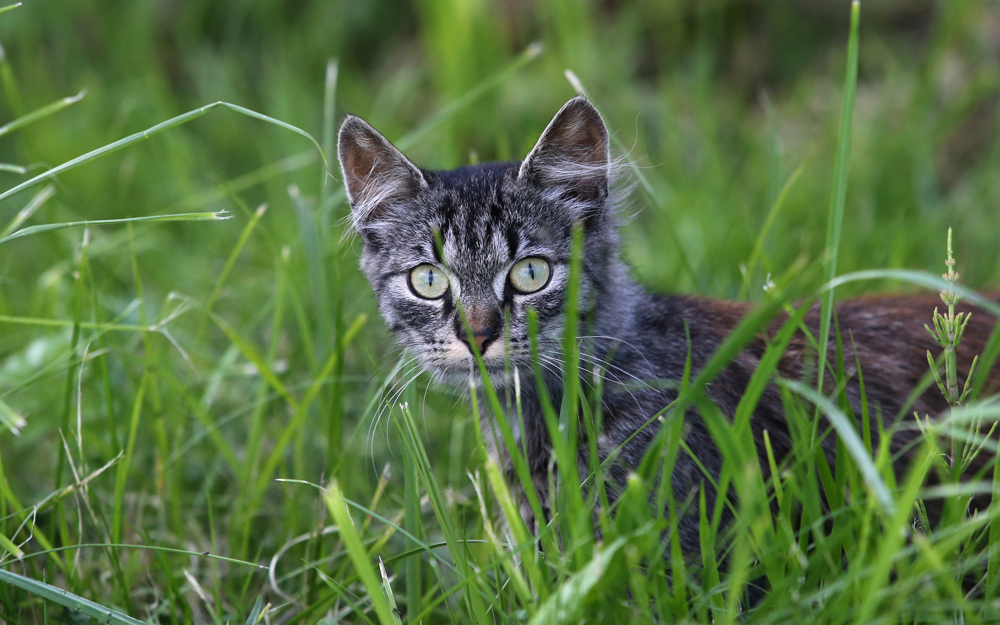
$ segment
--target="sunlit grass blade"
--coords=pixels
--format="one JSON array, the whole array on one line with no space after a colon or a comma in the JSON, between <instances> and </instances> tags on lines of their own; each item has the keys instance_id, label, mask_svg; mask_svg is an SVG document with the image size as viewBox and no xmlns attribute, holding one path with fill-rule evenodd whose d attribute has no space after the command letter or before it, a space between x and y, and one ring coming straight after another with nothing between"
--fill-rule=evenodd
<instances>
[{"instance_id":1,"label":"sunlit grass blade","mask_svg":"<svg viewBox=\"0 0 1000 625\"><path fill-rule=\"evenodd\" d=\"M584 615L584 611L592 594L600 591L606 584L606 575L620 552L628 542L626 538L622 537L598 550L589 562L559 586L558 590L542 604L530 622L530 625L556 625L566 623L579 623Z\"/></svg>"},{"instance_id":2,"label":"sunlit grass blade","mask_svg":"<svg viewBox=\"0 0 1000 625\"><path fill-rule=\"evenodd\" d=\"M219 101L185 113L101 147L59 165L0 194L0 201L81 165L119 150L202 116L212 109L220 106L253 118L270 123L300 135L310 140L319 152L326 167L327 158L318 142L308 133L292 125L237 105Z\"/></svg>"},{"instance_id":3,"label":"sunlit grass blade","mask_svg":"<svg viewBox=\"0 0 1000 625\"><path fill-rule=\"evenodd\" d=\"M399 617L394 595L392 591L390 581L383 562L381 558L379 560L379 567L384 591L390 607L394 625L402 625Z\"/></svg>"},{"instance_id":4,"label":"sunlit grass blade","mask_svg":"<svg viewBox=\"0 0 1000 625\"><path fill-rule=\"evenodd\" d=\"M859 0L853 0L851 7L851 24L848 44L847 67L844 89L844 95L835 161L835 167L828 221L827 237L823 260L825 278L828 284L837 276L837 264L846 198L849 158L851 147L853 116L858 76L859 21L860 5ZM827 347L830 335L830 328L834 304L834 292L832 288L823 293L819 343L817 387L822 393L827 356Z\"/></svg>"},{"instance_id":5,"label":"sunlit grass blade","mask_svg":"<svg viewBox=\"0 0 1000 625\"><path fill-rule=\"evenodd\" d=\"M0 241L17 230L28 219L49 199L55 194L55 186L49 185L37 193L18 213L8 226L0 233Z\"/></svg>"},{"instance_id":6,"label":"sunlit grass blade","mask_svg":"<svg viewBox=\"0 0 1000 625\"><path fill-rule=\"evenodd\" d=\"M115 219L97 220L90 220L39 225L26 227L0 239L0 245L19 238L44 232L71 228L133 223L138 222L167 222L190 221L213 221L224 220L230 217L224 210L217 212L206 212L151 216Z\"/></svg>"},{"instance_id":7,"label":"sunlit grass blade","mask_svg":"<svg viewBox=\"0 0 1000 625\"><path fill-rule=\"evenodd\" d=\"M396 625L398 621L383 593L383 589L373 567L352 519L337 481L333 480L328 486L324 496L328 510L340 529L340 534L354 567L355 573L363 584L381 624L386 625Z\"/></svg>"},{"instance_id":8,"label":"sunlit grass blade","mask_svg":"<svg viewBox=\"0 0 1000 625\"><path fill-rule=\"evenodd\" d=\"M525 544L532 540L517 508L507 484L504 480L495 461L489 460L486 465L487 476L492 489L500 504L508 525L511 529L517 544ZM533 584L539 599L543 601L548 597L549 591L544 578L535 561L535 555L532 551L522 555L522 564Z\"/></svg>"},{"instance_id":9,"label":"sunlit grass blade","mask_svg":"<svg viewBox=\"0 0 1000 625\"><path fill-rule=\"evenodd\" d=\"M0 127L0 138L22 127L52 115L83 99L86 94L86 90L82 90L77 95L63 98L42 107L32 112L22 116ZM14 7L6 7L7 10Z\"/></svg>"},{"instance_id":10,"label":"sunlit grass blade","mask_svg":"<svg viewBox=\"0 0 1000 625\"><path fill-rule=\"evenodd\" d=\"M8 571L0 569L0 581L13 585L48 600L80 613L107 625L144 625L143 622L115 610L106 607L71 593L63 589Z\"/></svg>"},{"instance_id":11,"label":"sunlit grass blade","mask_svg":"<svg viewBox=\"0 0 1000 625\"><path fill-rule=\"evenodd\" d=\"M246 625L256 625L266 614L270 604L265 607L263 603L263 597L258 597L255 602L251 611L246 621Z\"/></svg>"},{"instance_id":12,"label":"sunlit grass blade","mask_svg":"<svg viewBox=\"0 0 1000 625\"><path fill-rule=\"evenodd\" d=\"M0 425L10 430L15 436L20 435L21 431L27 424L26 420L19 414L7 403L0 399Z\"/></svg>"},{"instance_id":13,"label":"sunlit grass blade","mask_svg":"<svg viewBox=\"0 0 1000 625\"><path fill-rule=\"evenodd\" d=\"M5 6L0 9L0 14L10 11L17 8L21 7L23 3L18 1L17 3Z\"/></svg>"},{"instance_id":14,"label":"sunlit grass blade","mask_svg":"<svg viewBox=\"0 0 1000 625\"><path fill-rule=\"evenodd\" d=\"M654 189L648 178L639 166L631 159L627 159L626 163L630 173L635 178L647 199L652 202L661 216L673 218L661 196ZM678 235L675 228L669 226L666 230L671 238L681 262L681 267L693 283L698 283L698 276L691 263L689 256ZM570 69L566 69L563 73L578 95L587 96L586 89L579 77ZM622 154L630 153L621 142L616 132L611 135L612 142L617 150Z\"/></svg>"}]
</instances>

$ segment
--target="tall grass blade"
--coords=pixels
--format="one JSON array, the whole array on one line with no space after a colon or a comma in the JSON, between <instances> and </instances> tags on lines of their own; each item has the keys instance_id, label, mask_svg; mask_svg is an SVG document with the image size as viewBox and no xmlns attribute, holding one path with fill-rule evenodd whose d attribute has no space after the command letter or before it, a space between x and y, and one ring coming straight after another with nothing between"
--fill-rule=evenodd
<instances>
[{"instance_id":1,"label":"tall grass blade","mask_svg":"<svg viewBox=\"0 0 1000 625\"><path fill-rule=\"evenodd\" d=\"M241 233L222 270L204 307L204 311L212 311L226 281L245 245L259 222L266 212L267 204L261 204L253 214ZM204 334L209 319L205 316L197 333L195 343L199 343Z\"/></svg>"},{"instance_id":2,"label":"tall grass blade","mask_svg":"<svg viewBox=\"0 0 1000 625\"><path fill-rule=\"evenodd\" d=\"M470 578L474 574L462 545L462 541L448 505L433 473L431 462L423 445L412 413L407 406L403 405L398 410L400 417L396 422L413 459L427 495L439 523L450 553L461 578ZM476 588L469 588L463 593L472 622L482 624L488 622L485 610Z\"/></svg>"},{"instance_id":3,"label":"tall grass blade","mask_svg":"<svg viewBox=\"0 0 1000 625\"><path fill-rule=\"evenodd\" d=\"M837 276L837 263L846 197L849 159L851 145L853 116L858 74L859 22L860 4L859 0L853 0L851 6L851 23L848 47L847 71L844 86L844 95L835 161L834 181L829 214L827 237L823 261L825 278L828 284ZM818 362L817 388L822 392L834 302L834 290L825 291L822 299Z\"/></svg>"},{"instance_id":4,"label":"tall grass blade","mask_svg":"<svg viewBox=\"0 0 1000 625\"><path fill-rule=\"evenodd\" d=\"M321 137L323 151L327 154L333 154L335 149L334 143L336 130L334 124L336 103L337 87L339 72L339 60L331 57L327 63L325 74L323 108L322 132ZM320 191L320 206L324 206L331 189L327 183L331 173L325 169Z\"/></svg>"},{"instance_id":5,"label":"tall grass blade","mask_svg":"<svg viewBox=\"0 0 1000 625\"><path fill-rule=\"evenodd\" d=\"M404 151L418 142L423 137L473 102L503 83L525 66L539 57L542 53L544 48L541 42L534 42L525 48L523 52L508 66L495 74L491 75L456 99L450 102L425 120L421 125L394 142L399 149Z\"/></svg>"},{"instance_id":6,"label":"tall grass blade","mask_svg":"<svg viewBox=\"0 0 1000 625\"><path fill-rule=\"evenodd\" d=\"M398 621L383 593L383 588L373 567L352 519L337 481L333 480L328 486L324 494L324 500L331 515L339 527L339 532L354 568L355 573L363 584L381 625L396 625Z\"/></svg>"},{"instance_id":7,"label":"tall grass blade","mask_svg":"<svg viewBox=\"0 0 1000 625\"><path fill-rule=\"evenodd\" d=\"M757 236L750 257L745 266L745 278L738 298L743 299L747 296L751 280L762 255L764 246L767 240L768 235L777 217L785 203L786 198L805 168L806 163L802 162L793 172L785 182L766 216L764 224Z\"/></svg>"}]
</instances>

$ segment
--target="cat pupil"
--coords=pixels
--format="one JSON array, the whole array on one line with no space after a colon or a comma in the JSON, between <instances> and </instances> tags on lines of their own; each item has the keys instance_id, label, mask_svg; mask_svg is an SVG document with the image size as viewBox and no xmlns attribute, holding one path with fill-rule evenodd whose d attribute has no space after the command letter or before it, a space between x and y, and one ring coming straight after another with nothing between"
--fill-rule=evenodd
<instances>
[{"instance_id":1,"label":"cat pupil","mask_svg":"<svg viewBox=\"0 0 1000 625\"><path fill-rule=\"evenodd\" d=\"M428 270L428 284L429 286L433 286L434 278L434 274L433 270Z\"/></svg>"},{"instance_id":2,"label":"cat pupil","mask_svg":"<svg viewBox=\"0 0 1000 625\"><path fill-rule=\"evenodd\" d=\"M532 280L534 280L535 276L534 269L531 263L529 261L528 265L529 275Z\"/></svg>"}]
</instances>

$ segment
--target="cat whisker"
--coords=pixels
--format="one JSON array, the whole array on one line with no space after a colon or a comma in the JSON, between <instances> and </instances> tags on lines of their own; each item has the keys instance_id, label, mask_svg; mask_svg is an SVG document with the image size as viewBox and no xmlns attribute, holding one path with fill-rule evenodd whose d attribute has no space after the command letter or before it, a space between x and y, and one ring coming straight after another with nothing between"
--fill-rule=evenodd
<instances>
[{"instance_id":1,"label":"cat whisker","mask_svg":"<svg viewBox=\"0 0 1000 625\"><path fill-rule=\"evenodd\" d=\"M540 354L540 358L547 358L552 364L552 366L556 366L559 370L560 374L564 371L565 363L561 360L553 357ZM588 385L593 391L597 392L598 390L596 386L584 376L582 379L584 383ZM608 410L610 410L610 406L605 400L603 393L601 393L600 399L603 407ZM628 391L637 405L639 405L637 399ZM617 377L615 381L621 384Z\"/></svg>"},{"instance_id":2,"label":"cat whisker","mask_svg":"<svg viewBox=\"0 0 1000 625\"><path fill-rule=\"evenodd\" d=\"M382 415L386 414L385 440L390 456L394 459L388 427L389 423L389 418L398 399L407 388L422 374L424 370L422 366L417 366L417 372L406 380L385 403L381 411L373 428L377 431L378 424L381 420ZM372 454L374 458L374 436L372 436Z\"/></svg>"},{"instance_id":3,"label":"cat whisker","mask_svg":"<svg viewBox=\"0 0 1000 625\"><path fill-rule=\"evenodd\" d=\"M634 344L622 338L605 335L584 335L577 337L578 340L591 339L603 339L610 342L624 345L630 348L642 357L647 366L652 371L654 368L646 356L645 351Z\"/></svg>"},{"instance_id":4,"label":"cat whisker","mask_svg":"<svg viewBox=\"0 0 1000 625\"><path fill-rule=\"evenodd\" d=\"M610 380L625 390L631 398L637 407L641 409L641 404L638 399L632 391L629 384L624 381L616 374L606 368L606 363L598 360L595 356L581 352L580 357L583 362L598 367L597 371L592 370L593 373L597 373L604 381L608 381L608 375L614 379ZM633 378L641 384L645 384L648 388L652 389L652 387L627 372L618 368L626 375ZM606 409L610 410L610 405L606 402L604 393L602 388L601 399L602 404ZM597 390L593 384L588 382L593 390ZM586 375L582 380L587 381Z\"/></svg>"},{"instance_id":5,"label":"cat whisker","mask_svg":"<svg viewBox=\"0 0 1000 625\"><path fill-rule=\"evenodd\" d=\"M397 368L393 370L385 384L389 387L388 391L383 390L381 394L384 399L380 402L369 426L367 437L369 445L369 450L373 468L377 474L378 470L375 464L374 444L375 434L383 413L391 406L400 393L423 371L423 367L418 364L418 358L414 356L400 362ZM400 379L396 379L390 387L389 382L397 376L401 371L405 371ZM415 367L418 372L411 377Z\"/></svg>"}]
</instances>

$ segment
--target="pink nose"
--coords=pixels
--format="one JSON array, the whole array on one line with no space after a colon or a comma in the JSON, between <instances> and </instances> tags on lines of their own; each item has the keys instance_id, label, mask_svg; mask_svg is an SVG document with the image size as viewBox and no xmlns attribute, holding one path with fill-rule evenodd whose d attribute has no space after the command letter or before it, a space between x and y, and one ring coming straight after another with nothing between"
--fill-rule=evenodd
<instances>
[{"instance_id":1,"label":"pink nose","mask_svg":"<svg viewBox=\"0 0 1000 625\"><path fill-rule=\"evenodd\" d=\"M495 330L487 327L474 332L472 339L474 340L480 354L483 354L490 344L497 338L498 334ZM462 331L461 336L462 342L468 347L470 352L472 352L472 347L467 334Z\"/></svg>"},{"instance_id":2,"label":"pink nose","mask_svg":"<svg viewBox=\"0 0 1000 625\"><path fill-rule=\"evenodd\" d=\"M484 351L484 346L488 341L492 340L490 336L486 334L478 334L474 336L474 339L480 352Z\"/></svg>"}]
</instances>

